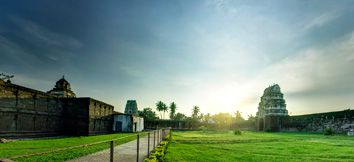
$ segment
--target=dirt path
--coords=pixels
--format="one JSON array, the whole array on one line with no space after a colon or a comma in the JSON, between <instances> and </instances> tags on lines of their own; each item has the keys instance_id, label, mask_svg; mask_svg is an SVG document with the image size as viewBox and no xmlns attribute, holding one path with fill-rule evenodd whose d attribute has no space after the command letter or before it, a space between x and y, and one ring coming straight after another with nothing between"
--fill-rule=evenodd
<instances>
[{"instance_id":1,"label":"dirt path","mask_svg":"<svg viewBox=\"0 0 354 162\"><path fill-rule=\"evenodd\" d=\"M114 161L125 162L136 162L137 160L137 140L136 140L120 145L116 146L114 149ZM71 162L108 162L110 159L110 150L108 149L96 153L68 161ZM139 152L139 161L143 161L146 156L147 156L148 152L148 137L146 136L141 138L140 137ZM150 137L150 152L153 148L153 137Z\"/></svg>"}]
</instances>

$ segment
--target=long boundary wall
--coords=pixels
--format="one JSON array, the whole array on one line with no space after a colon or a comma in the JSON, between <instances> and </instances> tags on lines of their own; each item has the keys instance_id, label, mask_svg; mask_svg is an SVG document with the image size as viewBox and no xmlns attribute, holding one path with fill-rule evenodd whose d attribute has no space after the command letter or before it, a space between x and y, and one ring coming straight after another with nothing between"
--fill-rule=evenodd
<instances>
[{"instance_id":1,"label":"long boundary wall","mask_svg":"<svg viewBox=\"0 0 354 162\"><path fill-rule=\"evenodd\" d=\"M285 121L281 130L284 131L294 131L315 132L322 132L326 128L330 128L336 132L337 133L346 133L350 129L354 129L354 110L351 110L347 109L349 110L320 113L293 116L289 116Z\"/></svg>"},{"instance_id":2,"label":"long boundary wall","mask_svg":"<svg viewBox=\"0 0 354 162\"><path fill-rule=\"evenodd\" d=\"M63 106L62 102L57 98L40 91L35 90L13 84L2 82L4 81L0 80L0 136L27 136L36 135L34 136L43 135L57 135L63 133L63 122L62 118Z\"/></svg>"},{"instance_id":3,"label":"long boundary wall","mask_svg":"<svg viewBox=\"0 0 354 162\"><path fill-rule=\"evenodd\" d=\"M112 132L112 116L114 107L113 106L91 98L59 98L51 95L44 92L9 83L7 83L0 79L0 136L5 137L38 136L71 135L88 135L109 133Z\"/></svg>"}]
</instances>

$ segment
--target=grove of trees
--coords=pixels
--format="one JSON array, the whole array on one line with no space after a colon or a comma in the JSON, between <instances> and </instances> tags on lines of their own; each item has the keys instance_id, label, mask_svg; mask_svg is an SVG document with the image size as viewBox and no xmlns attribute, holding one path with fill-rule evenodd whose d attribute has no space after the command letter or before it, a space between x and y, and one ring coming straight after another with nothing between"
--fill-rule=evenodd
<instances>
[{"instance_id":1,"label":"grove of trees","mask_svg":"<svg viewBox=\"0 0 354 162\"><path fill-rule=\"evenodd\" d=\"M199 127L215 129L234 129L251 128L255 128L256 117L252 115L249 115L247 120L244 119L240 111L236 110L234 114L226 113L220 113L212 115L208 113L207 114L203 114L198 106L194 106L191 110L191 115L189 116L183 113L177 112L177 105L175 102L171 102L168 107L163 101L158 101L156 104L156 110L160 113L160 117L150 108L145 108L141 111L139 111L139 115L145 118L145 120L150 121L166 120L174 122L181 121L188 123L189 127L194 128L199 128ZM165 119L165 113L169 111L169 119Z\"/></svg>"}]
</instances>

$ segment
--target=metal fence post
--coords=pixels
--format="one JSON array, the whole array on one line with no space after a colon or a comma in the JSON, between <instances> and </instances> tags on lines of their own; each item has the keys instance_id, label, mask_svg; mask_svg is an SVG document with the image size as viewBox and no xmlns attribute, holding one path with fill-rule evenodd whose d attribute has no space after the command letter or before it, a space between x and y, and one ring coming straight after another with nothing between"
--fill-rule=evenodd
<instances>
[{"instance_id":1,"label":"metal fence post","mask_svg":"<svg viewBox=\"0 0 354 162\"><path fill-rule=\"evenodd\" d=\"M153 148L155 148L155 140L156 134L155 136L156 133L154 129L153 133L154 131L154 139L153 144Z\"/></svg>"},{"instance_id":2,"label":"metal fence post","mask_svg":"<svg viewBox=\"0 0 354 162\"><path fill-rule=\"evenodd\" d=\"M164 140L166 138L165 129L162 130L163 134L162 132L163 136L162 140Z\"/></svg>"},{"instance_id":3,"label":"metal fence post","mask_svg":"<svg viewBox=\"0 0 354 162\"><path fill-rule=\"evenodd\" d=\"M150 157L150 132L148 132L148 151L147 149L148 153L148 157Z\"/></svg>"},{"instance_id":4,"label":"metal fence post","mask_svg":"<svg viewBox=\"0 0 354 162\"><path fill-rule=\"evenodd\" d=\"M136 161L139 162L139 134L137 134L137 157Z\"/></svg>"},{"instance_id":5,"label":"metal fence post","mask_svg":"<svg viewBox=\"0 0 354 162\"><path fill-rule=\"evenodd\" d=\"M110 141L110 162L113 162L114 154L114 141Z\"/></svg>"},{"instance_id":6,"label":"metal fence post","mask_svg":"<svg viewBox=\"0 0 354 162\"><path fill-rule=\"evenodd\" d=\"M163 130L165 129L161 129L161 140L160 138L161 142L164 136L164 134Z\"/></svg>"},{"instance_id":7,"label":"metal fence post","mask_svg":"<svg viewBox=\"0 0 354 162\"><path fill-rule=\"evenodd\" d=\"M156 130L158 131L157 136L157 145L159 145L160 141L160 130Z\"/></svg>"},{"instance_id":8,"label":"metal fence post","mask_svg":"<svg viewBox=\"0 0 354 162\"><path fill-rule=\"evenodd\" d=\"M162 136L162 129L160 129L160 130L159 143L161 142Z\"/></svg>"}]
</instances>

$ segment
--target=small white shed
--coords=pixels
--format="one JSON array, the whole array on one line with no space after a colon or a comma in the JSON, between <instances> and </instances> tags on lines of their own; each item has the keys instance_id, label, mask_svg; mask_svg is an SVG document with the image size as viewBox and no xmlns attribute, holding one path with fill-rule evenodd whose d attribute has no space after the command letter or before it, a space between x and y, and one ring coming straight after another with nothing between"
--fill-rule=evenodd
<instances>
[{"instance_id":1,"label":"small white shed","mask_svg":"<svg viewBox=\"0 0 354 162\"><path fill-rule=\"evenodd\" d=\"M141 117L133 115L127 114L115 114L114 116L113 131L116 132L140 132L144 130L144 119Z\"/></svg>"}]
</instances>

